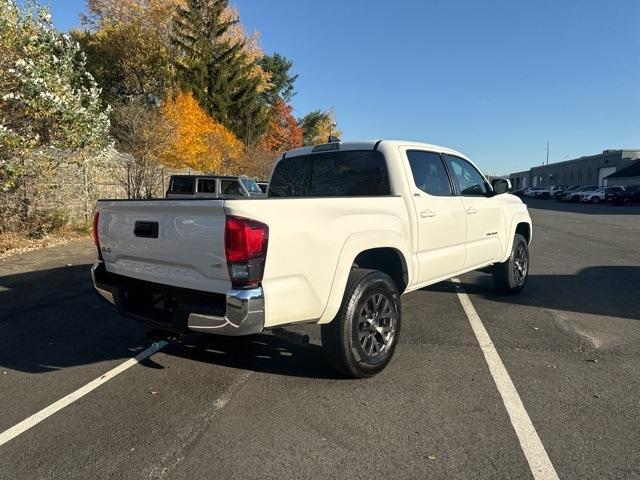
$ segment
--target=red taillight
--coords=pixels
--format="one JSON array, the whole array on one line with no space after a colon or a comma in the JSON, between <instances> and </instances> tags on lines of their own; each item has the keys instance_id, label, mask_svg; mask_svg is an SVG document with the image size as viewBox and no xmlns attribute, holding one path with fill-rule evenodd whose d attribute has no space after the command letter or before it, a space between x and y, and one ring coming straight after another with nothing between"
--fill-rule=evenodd
<instances>
[{"instance_id":1,"label":"red taillight","mask_svg":"<svg viewBox=\"0 0 640 480\"><path fill-rule=\"evenodd\" d=\"M93 222L92 229L94 241L95 245L97 249L98 259L102 261L103 261L100 244L99 237L98 229L99 217L99 212L96 211L93 218Z\"/></svg>"},{"instance_id":2,"label":"red taillight","mask_svg":"<svg viewBox=\"0 0 640 480\"><path fill-rule=\"evenodd\" d=\"M225 230L225 252L230 276L233 284L238 286L247 287L257 285L262 279L264 271L268 241L268 226L260 222L240 217L227 216Z\"/></svg>"}]
</instances>

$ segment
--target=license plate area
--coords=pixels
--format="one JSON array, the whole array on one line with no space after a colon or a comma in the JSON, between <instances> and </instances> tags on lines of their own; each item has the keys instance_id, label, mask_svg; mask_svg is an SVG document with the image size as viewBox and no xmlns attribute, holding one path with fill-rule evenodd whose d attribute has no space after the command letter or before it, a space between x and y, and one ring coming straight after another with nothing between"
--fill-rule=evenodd
<instances>
[{"instance_id":1,"label":"license plate area","mask_svg":"<svg viewBox=\"0 0 640 480\"><path fill-rule=\"evenodd\" d=\"M134 289L125 289L122 296L123 304L125 310L135 315L153 320L162 323L171 324L177 307L177 299L168 292L150 288L138 287Z\"/></svg>"}]
</instances>

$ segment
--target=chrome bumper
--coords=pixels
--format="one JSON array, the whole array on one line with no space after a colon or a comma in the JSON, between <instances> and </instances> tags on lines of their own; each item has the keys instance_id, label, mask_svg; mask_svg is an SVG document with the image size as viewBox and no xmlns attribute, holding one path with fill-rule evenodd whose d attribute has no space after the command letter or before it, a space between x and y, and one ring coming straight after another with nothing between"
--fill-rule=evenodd
<instances>
[{"instance_id":1,"label":"chrome bumper","mask_svg":"<svg viewBox=\"0 0 640 480\"><path fill-rule=\"evenodd\" d=\"M156 328L166 328L176 332L180 331L189 330L221 335L236 336L248 335L263 332L265 318L264 303L264 296L262 287L244 290L230 289L227 293L224 308L224 315L214 315L201 308L192 305L196 304L200 305L208 302L207 292L188 291L189 300L174 306L175 313L168 324L160 324L156 318L139 315L128 310L123 299L124 283L127 283L126 289L131 295L141 288L135 282L145 284L143 288L150 288L147 282L137 280L108 273L102 262L98 262L91 269L92 279L95 290L102 297L115 306L120 314L130 317ZM156 284L158 289L173 297L172 287ZM215 302L218 306L217 311L222 311L221 302ZM182 296L176 292L175 297ZM199 302L193 302L194 297Z\"/></svg>"},{"instance_id":2,"label":"chrome bumper","mask_svg":"<svg viewBox=\"0 0 640 480\"><path fill-rule=\"evenodd\" d=\"M224 317L207 315L196 313L189 314L187 326L191 330L222 335L239 336L262 332L264 327L264 299L262 287L245 290L230 289L226 296L226 313Z\"/></svg>"},{"instance_id":3,"label":"chrome bumper","mask_svg":"<svg viewBox=\"0 0 640 480\"><path fill-rule=\"evenodd\" d=\"M98 294L106 300L113 305L115 305L115 300L112 292L102 287L97 285L96 280L96 271L99 271L99 269L104 268L102 263L98 262L91 267L91 272L92 280L94 288Z\"/></svg>"}]
</instances>

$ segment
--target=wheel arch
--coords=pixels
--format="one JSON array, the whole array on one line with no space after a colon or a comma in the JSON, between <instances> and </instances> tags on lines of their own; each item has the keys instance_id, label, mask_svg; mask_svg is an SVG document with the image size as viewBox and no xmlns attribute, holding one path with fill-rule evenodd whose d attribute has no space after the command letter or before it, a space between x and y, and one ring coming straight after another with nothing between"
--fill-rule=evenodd
<instances>
[{"instance_id":1,"label":"wheel arch","mask_svg":"<svg viewBox=\"0 0 640 480\"><path fill-rule=\"evenodd\" d=\"M396 232L386 231L368 231L355 234L346 240L339 259L326 308L318 321L319 324L329 323L336 315L340 307L350 272L354 268L363 268L377 270L384 272L393 280L401 294L405 291L412 279L411 264L407 261L410 257L410 248L407 240L403 240ZM375 243L370 242L372 238L376 239Z\"/></svg>"},{"instance_id":2,"label":"wheel arch","mask_svg":"<svg viewBox=\"0 0 640 480\"><path fill-rule=\"evenodd\" d=\"M407 263L404 257L400 251L391 247L381 247L377 248L373 248L360 252L355 258L351 267L376 270L386 273L394 282L400 294L404 292L408 284L408 276Z\"/></svg>"},{"instance_id":3,"label":"wheel arch","mask_svg":"<svg viewBox=\"0 0 640 480\"><path fill-rule=\"evenodd\" d=\"M516 226L514 234L521 234L526 240L529 245L531 241L531 227L530 223L524 222L519 222Z\"/></svg>"},{"instance_id":4,"label":"wheel arch","mask_svg":"<svg viewBox=\"0 0 640 480\"><path fill-rule=\"evenodd\" d=\"M528 244L531 244L533 232L531 220L529 216L520 214L522 215L516 215L512 220L510 228L508 231L508 237L506 242L506 250L498 263L502 263L508 259L512 249L515 235L520 234L524 236Z\"/></svg>"}]
</instances>

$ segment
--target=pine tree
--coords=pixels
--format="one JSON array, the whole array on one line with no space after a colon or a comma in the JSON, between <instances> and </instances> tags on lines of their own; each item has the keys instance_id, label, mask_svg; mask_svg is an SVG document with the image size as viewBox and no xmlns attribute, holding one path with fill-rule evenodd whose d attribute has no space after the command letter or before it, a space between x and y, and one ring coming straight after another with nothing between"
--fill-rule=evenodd
<instances>
[{"instance_id":1,"label":"pine tree","mask_svg":"<svg viewBox=\"0 0 640 480\"><path fill-rule=\"evenodd\" d=\"M293 75L289 72L293 66L293 62L277 52L272 55L265 55L257 61L260 66L269 76L269 86L263 94L266 102L272 107L277 103L278 99L282 99L285 103L289 103L296 94L295 87L295 82L298 78L298 75Z\"/></svg>"},{"instance_id":2,"label":"pine tree","mask_svg":"<svg viewBox=\"0 0 640 480\"><path fill-rule=\"evenodd\" d=\"M259 87L261 80L255 74L255 64L248 59L243 51L244 41L230 42L226 33L240 21L236 16L229 17L226 13L228 5L228 0L186 0L184 6L179 8L174 24L173 43L176 49L178 73L178 83L181 89L192 91L195 97L207 113L227 127L246 144L252 143L264 133L267 121L266 108L260 97Z\"/></svg>"}]
</instances>

